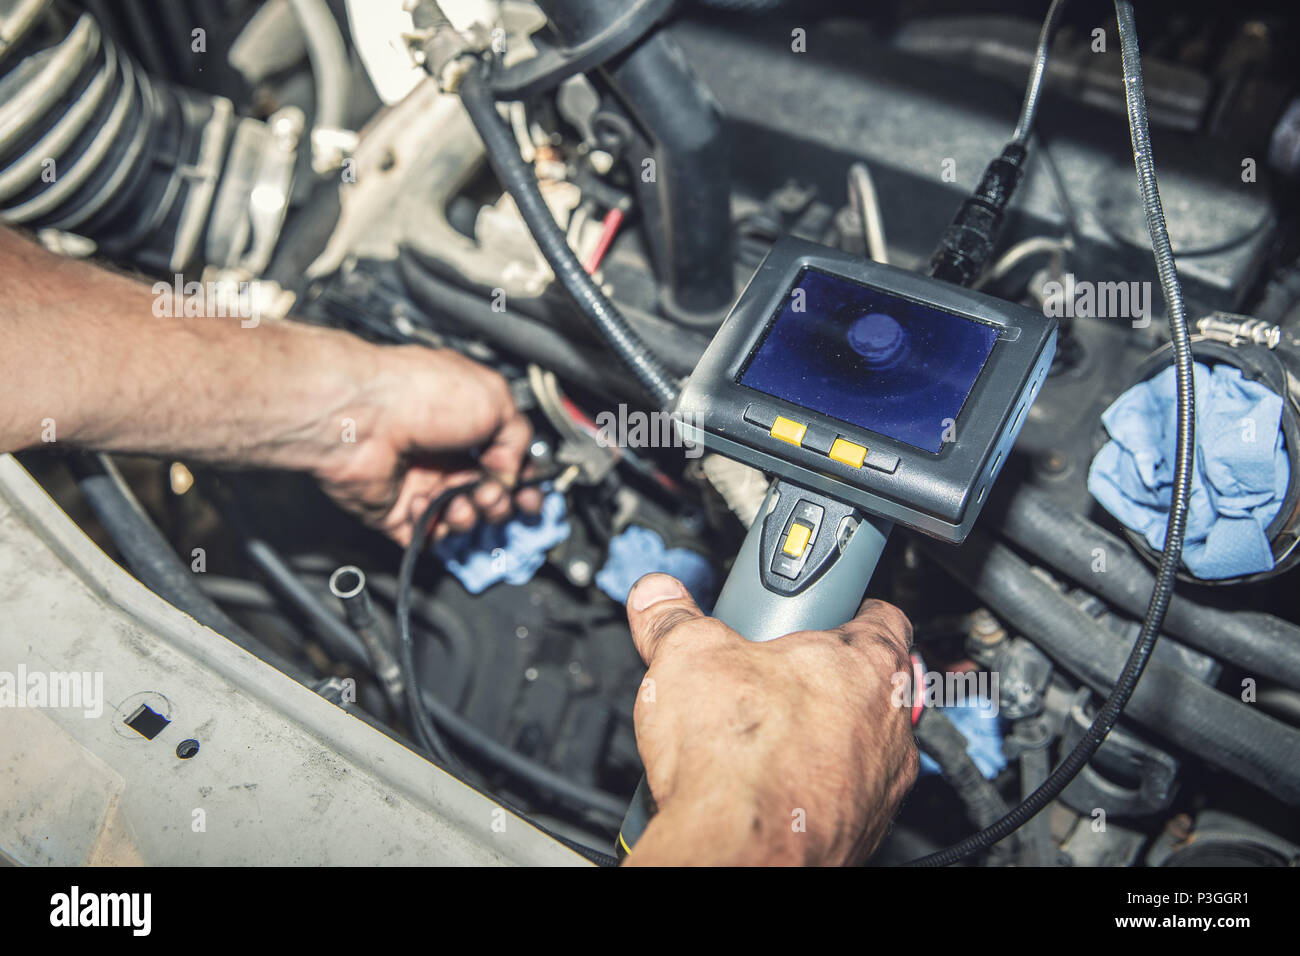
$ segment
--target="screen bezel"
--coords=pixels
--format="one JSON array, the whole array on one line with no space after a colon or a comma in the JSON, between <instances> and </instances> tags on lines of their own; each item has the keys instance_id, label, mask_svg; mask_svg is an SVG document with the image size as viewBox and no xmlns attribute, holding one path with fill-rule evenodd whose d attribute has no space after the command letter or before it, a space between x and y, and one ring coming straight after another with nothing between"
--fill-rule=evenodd
<instances>
[{"instance_id":1,"label":"screen bezel","mask_svg":"<svg viewBox=\"0 0 1300 956\"><path fill-rule=\"evenodd\" d=\"M756 271L685 384L674 409L683 432L720 453L946 539L960 540L981 503L979 491L997 471L1025 415L1032 392L1042 381L1054 347L1056 320L1013 303L787 236L778 241ZM997 327L1000 335L953 426L955 439L933 453L739 384L738 375L806 268L813 268L904 299ZM795 420L824 423L878 455L899 460L893 472L848 466L811 450L786 443L743 420L746 407L755 401Z\"/></svg>"},{"instance_id":2,"label":"screen bezel","mask_svg":"<svg viewBox=\"0 0 1300 956\"><path fill-rule=\"evenodd\" d=\"M947 443L941 440L939 451L934 451L840 417L815 410L747 384L742 379L764 346L787 307L791 298L810 272L836 279L880 295L904 301L994 329L997 335L974 380L965 395L954 419L953 429L957 427L981 379L987 373L994 354L1004 337L1012 333L1007 326L988 321L983 317L948 308L939 308L925 300L861 281L856 278L811 265L804 265L798 271L768 319L751 349L742 362L733 380L735 385L748 390L758 397L756 401L778 400L810 413L822 420L835 423L843 427L901 444L923 454L939 455Z\"/></svg>"}]
</instances>

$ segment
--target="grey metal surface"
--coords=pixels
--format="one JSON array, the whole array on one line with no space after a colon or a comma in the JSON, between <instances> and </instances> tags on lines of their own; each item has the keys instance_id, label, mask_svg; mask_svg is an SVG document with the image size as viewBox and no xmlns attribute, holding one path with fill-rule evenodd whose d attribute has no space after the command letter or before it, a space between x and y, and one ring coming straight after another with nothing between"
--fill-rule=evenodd
<instances>
[{"instance_id":1,"label":"grey metal surface","mask_svg":"<svg viewBox=\"0 0 1300 956\"><path fill-rule=\"evenodd\" d=\"M713 610L713 614L750 641L764 642L801 630L820 630L838 627L854 617L888 538L893 522L868 515L858 526L832 567L804 592L794 597L778 595L763 586L760 572L762 557L761 541L763 520L754 520ZM766 516L774 505L775 485L759 514Z\"/></svg>"},{"instance_id":2,"label":"grey metal surface","mask_svg":"<svg viewBox=\"0 0 1300 956\"><path fill-rule=\"evenodd\" d=\"M25 864L380 865L574 865L586 862L524 821L157 598L103 554L9 455L0 457L0 680L78 672L102 681L102 713L91 707L18 706L0 696L0 860ZM171 721L155 738L148 740L123 722L143 702ZM199 752L187 760L177 756L179 742L198 739Z\"/></svg>"}]
</instances>

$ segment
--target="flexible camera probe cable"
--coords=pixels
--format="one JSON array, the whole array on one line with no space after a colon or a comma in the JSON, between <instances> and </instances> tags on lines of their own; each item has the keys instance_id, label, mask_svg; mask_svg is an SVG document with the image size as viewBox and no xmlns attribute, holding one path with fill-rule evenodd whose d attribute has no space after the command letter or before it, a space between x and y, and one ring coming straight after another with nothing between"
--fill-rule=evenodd
<instances>
[{"instance_id":1,"label":"flexible camera probe cable","mask_svg":"<svg viewBox=\"0 0 1300 956\"><path fill-rule=\"evenodd\" d=\"M1126 102L1134 159L1160 283L1167 309L1176 373L1176 461L1166 537L1151 599L1137 639L1124 668L1090 727L1065 759L1033 793L999 821L954 845L911 862L908 866L947 866L1005 838L1052 802L1091 759L1124 710L1150 658L1173 593L1185 533L1195 447L1193 370L1190 337L1180 284L1158 188L1151 150L1142 75L1131 0L1115 0L1126 92Z\"/></svg>"}]
</instances>

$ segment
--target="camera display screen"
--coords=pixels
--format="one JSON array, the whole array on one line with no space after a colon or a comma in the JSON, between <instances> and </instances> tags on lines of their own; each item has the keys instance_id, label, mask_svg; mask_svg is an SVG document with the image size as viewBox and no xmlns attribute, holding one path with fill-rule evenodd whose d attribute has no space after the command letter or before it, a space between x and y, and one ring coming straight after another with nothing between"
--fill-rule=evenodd
<instances>
[{"instance_id":1,"label":"camera display screen","mask_svg":"<svg viewBox=\"0 0 1300 956\"><path fill-rule=\"evenodd\" d=\"M996 327L900 297L808 267L799 276L783 308L771 324L738 376L738 384L932 453L938 453L971 392L999 335Z\"/></svg>"}]
</instances>

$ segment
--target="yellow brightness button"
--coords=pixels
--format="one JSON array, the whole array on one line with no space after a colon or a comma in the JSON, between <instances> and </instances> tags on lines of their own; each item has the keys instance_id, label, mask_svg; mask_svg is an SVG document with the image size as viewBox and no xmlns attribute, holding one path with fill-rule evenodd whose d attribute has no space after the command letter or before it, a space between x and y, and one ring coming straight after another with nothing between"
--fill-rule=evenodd
<instances>
[{"instance_id":1,"label":"yellow brightness button","mask_svg":"<svg viewBox=\"0 0 1300 956\"><path fill-rule=\"evenodd\" d=\"M834 442L829 453L830 458L855 468L862 467L867 451L865 447L838 437Z\"/></svg>"},{"instance_id":2,"label":"yellow brightness button","mask_svg":"<svg viewBox=\"0 0 1300 956\"><path fill-rule=\"evenodd\" d=\"M807 425L784 417L778 416L770 430L770 434L774 437L796 446L800 445L807 429Z\"/></svg>"},{"instance_id":3,"label":"yellow brightness button","mask_svg":"<svg viewBox=\"0 0 1300 956\"><path fill-rule=\"evenodd\" d=\"M806 525L797 522L791 525L782 549L786 555L797 558L801 556L809 543L812 529Z\"/></svg>"}]
</instances>

